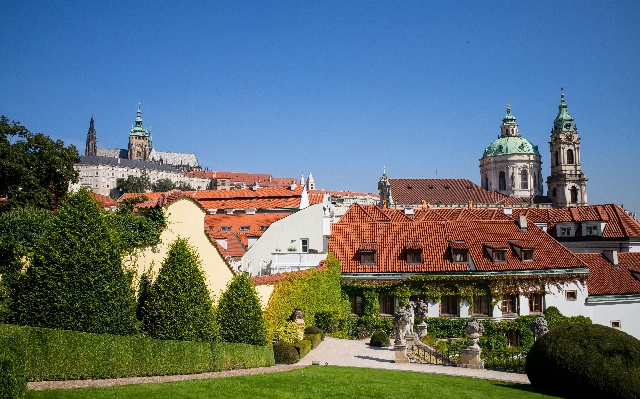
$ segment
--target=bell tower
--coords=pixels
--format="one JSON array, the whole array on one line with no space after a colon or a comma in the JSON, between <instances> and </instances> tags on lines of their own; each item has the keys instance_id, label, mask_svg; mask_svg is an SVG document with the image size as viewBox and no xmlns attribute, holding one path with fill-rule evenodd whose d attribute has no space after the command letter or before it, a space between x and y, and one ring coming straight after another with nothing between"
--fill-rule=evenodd
<instances>
[{"instance_id":1,"label":"bell tower","mask_svg":"<svg viewBox=\"0 0 640 399\"><path fill-rule=\"evenodd\" d=\"M551 176L547 177L548 195L555 207L578 206L587 205L586 175L581 171L580 140L574 119L568 114L567 105L564 99L564 93L561 93L561 100L558 114L554 121L554 125L551 134L550 148L551 160Z\"/></svg>"},{"instance_id":2,"label":"bell tower","mask_svg":"<svg viewBox=\"0 0 640 399\"><path fill-rule=\"evenodd\" d=\"M90 126L88 131L86 143L85 156L97 156L97 139L96 132L94 126L93 114L90 121Z\"/></svg>"},{"instance_id":3,"label":"bell tower","mask_svg":"<svg viewBox=\"0 0 640 399\"><path fill-rule=\"evenodd\" d=\"M128 155L128 159L149 161L151 147L150 138L150 133L142 127L142 121L140 105L139 105L135 122L135 126L131 129L129 138Z\"/></svg>"}]
</instances>

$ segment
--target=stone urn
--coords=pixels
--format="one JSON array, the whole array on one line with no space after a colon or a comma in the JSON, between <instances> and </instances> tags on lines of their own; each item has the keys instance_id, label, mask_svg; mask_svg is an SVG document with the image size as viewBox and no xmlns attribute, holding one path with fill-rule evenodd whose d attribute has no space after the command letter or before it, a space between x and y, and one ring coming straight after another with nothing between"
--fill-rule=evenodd
<instances>
[{"instance_id":1,"label":"stone urn","mask_svg":"<svg viewBox=\"0 0 640 399\"><path fill-rule=\"evenodd\" d=\"M469 348L480 349L478 345L479 338L480 338L484 330L484 326L480 323L474 318L470 318L462 327L463 333L467 336L469 343Z\"/></svg>"},{"instance_id":2,"label":"stone urn","mask_svg":"<svg viewBox=\"0 0 640 399\"><path fill-rule=\"evenodd\" d=\"M543 315L541 315L529 324L529 329L534 337L536 341L541 337L548 332L548 326L546 320Z\"/></svg>"},{"instance_id":3,"label":"stone urn","mask_svg":"<svg viewBox=\"0 0 640 399\"><path fill-rule=\"evenodd\" d=\"M297 307L292 314L290 318L293 321L297 324L299 333L299 338L301 341L304 337L305 322L304 321L305 314L304 313L301 309L300 307Z\"/></svg>"}]
</instances>

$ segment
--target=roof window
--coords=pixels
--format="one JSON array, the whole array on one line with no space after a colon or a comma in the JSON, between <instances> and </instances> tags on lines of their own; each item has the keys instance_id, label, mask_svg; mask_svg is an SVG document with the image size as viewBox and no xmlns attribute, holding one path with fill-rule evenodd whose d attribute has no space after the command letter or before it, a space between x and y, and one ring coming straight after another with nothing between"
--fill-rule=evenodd
<instances>
[{"instance_id":1,"label":"roof window","mask_svg":"<svg viewBox=\"0 0 640 399\"><path fill-rule=\"evenodd\" d=\"M239 231L250 231L250 226L240 226L239 229Z\"/></svg>"},{"instance_id":2,"label":"roof window","mask_svg":"<svg viewBox=\"0 0 640 399\"><path fill-rule=\"evenodd\" d=\"M231 231L231 226L221 226L220 231Z\"/></svg>"}]
</instances>

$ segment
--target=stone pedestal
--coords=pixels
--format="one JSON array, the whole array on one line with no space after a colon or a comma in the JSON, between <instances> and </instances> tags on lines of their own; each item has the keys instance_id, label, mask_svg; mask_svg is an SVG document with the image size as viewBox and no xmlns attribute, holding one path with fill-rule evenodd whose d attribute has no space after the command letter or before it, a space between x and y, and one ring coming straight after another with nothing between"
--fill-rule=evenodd
<instances>
[{"instance_id":1,"label":"stone pedestal","mask_svg":"<svg viewBox=\"0 0 640 399\"><path fill-rule=\"evenodd\" d=\"M406 346L406 350L408 351L412 351L414 346L414 335L412 334L405 336Z\"/></svg>"},{"instance_id":2,"label":"stone pedestal","mask_svg":"<svg viewBox=\"0 0 640 399\"><path fill-rule=\"evenodd\" d=\"M459 365L459 367L475 369L484 369L483 363L480 357L481 350L478 348L469 347L469 348L460 349L461 353L461 359Z\"/></svg>"},{"instance_id":3,"label":"stone pedestal","mask_svg":"<svg viewBox=\"0 0 640 399\"><path fill-rule=\"evenodd\" d=\"M396 344L394 345L395 357L395 363L409 363L409 360L406 354L406 347L408 347L404 344Z\"/></svg>"},{"instance_id":4,"label":"stone pedestal","mask_svg":"<svg viewBox=\"0 0 640 399\"><path fill-rule=\"evenodd\" d=\"M427 334L427 323L423 322L417 325L417 330L418 338L420 339L426 336Z\"/></svg>"}]
</instances>

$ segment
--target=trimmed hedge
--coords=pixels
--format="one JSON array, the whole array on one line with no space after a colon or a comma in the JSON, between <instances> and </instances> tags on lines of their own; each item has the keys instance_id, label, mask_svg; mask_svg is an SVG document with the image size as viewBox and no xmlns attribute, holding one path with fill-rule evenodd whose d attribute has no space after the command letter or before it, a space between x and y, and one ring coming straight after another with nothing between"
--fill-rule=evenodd
<instances>
[{"instance_id":1,"label":"trimmed hedge","mask_svg":"<svg viewBox=\"0 0 640 399\"><path fill-rule=\"evenodd\" d=\"M321 336L321 340L324 340L325 335L323 331L319 328L315 326L309 326L305 328L304 333L305 334L320 334Z\"/></svg>"},{"instance_id":2,"label":"trimmed hedge","mask_svg":"<svg viewBox=\"0 0 640 399\"><path fill-rule=\"evenodd\" d=\"M280 364L292 364L296 363L301 359L297 350L292 344L285 342L274 343L273 348L275 363Z\"/></svg>"},{"instance_id":3,"label":"trimmed hedge","mask_svg":"<svg viewBox=\"0 0 640 399\"><path fill-rule=\"evenodd\" d=\"M304 336L304 340L309 340L311 343L311 349L315 349L321 342L322 341L321 334L305 334Z\"/></svg>"},{"instance_id":4,"label":"trimmed hedge","mask_svg":"<svg viewBox=\"0 0 640 399\"><path fill-rule=\"evenodd\" d=\"M18 337L23 341L27 377L28 381L82 379L96 379L179 374L188 374L244 368L271 366L275 363L272 346L256 346L245 344L162 340L105 334L98 334L30 327L22 327L0 324L0 343L3 337Z\"/></svg>"},{"instance_id":5,"label":"trimmed hedge","mask_svg":"<svg viewBox=\"0 0 640 399\"><path fill-rule=\"evenodd\" d=\"M4 337L0 337L0 399L15 399L24 397L27 385L27 379L25 367L25 361L24 346L21 342L21 338L15 334Z\"/></svg>"},{"instance_id":6,"label":"trimmed hedge","mask_svg":"<svg viewBox=\"0 0 640 399\"><path fill-rule=\"evenodd\" d=\"M292 345L297 349L297 350L301 359L307 355L310 351L312 346L311 341L304 339L303 339Z\"/></svg>"},{"instance_id":7,"label":"trimmed hedge","mask_svg":"<svg viewBox=\"0 0 640 399\"><path fill-rule=\"evenodd\" d=\"M267 331L259 297L254 286L249 279L243 272L235 275L229 282L226 289L221 296L218 306L217 317L222 341L233 343L243 343L257 345L267 345L271 340L267 341Z\"/></svg>"},{"instance_id":8,"label":"trimmed hedge","mask_svg":"<svg viewBox=\"0 0 640 399\"><path fill-rule=\"evenodd\" d=\"M386 347L390 346L390 340L388 335L383 331L378 331L374 332L371 338L369 345L375 347Z\"/></svg>"},{"instance_id":9,"label":"trimmed hedge","mask_svg":"<svg viewBox=\"0 0 640 399\"><path fill-rule=\"evenodd\" d=\"M640 398L640 340L620 331L602 325L578 324L565 324L557 327L543 336L533 345L526 359L526 373L536 391L550 395L573 397Z\"/></svg>"}]
</instances>

